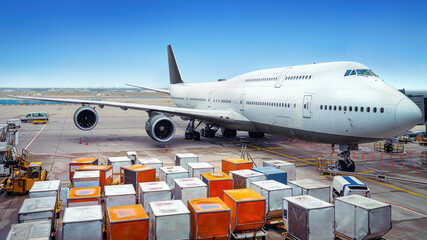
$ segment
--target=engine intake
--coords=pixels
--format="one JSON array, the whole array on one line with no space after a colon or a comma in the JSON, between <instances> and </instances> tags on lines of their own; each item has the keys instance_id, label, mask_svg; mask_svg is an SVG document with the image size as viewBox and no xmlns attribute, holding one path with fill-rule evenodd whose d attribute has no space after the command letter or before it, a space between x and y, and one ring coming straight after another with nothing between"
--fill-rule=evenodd
<instances>
[{"instance_id":1,"label":"engine intake","mask_svg":"<svg viewBox=\"0 0 427 240\"><path fill-rule=\"evenodd\" d=\"M87 131L91 130L97 125L98 121L98 115L94 108L92 108L89 106L83 106L79 108L75 111L74 118L74 122L77 127L78 128L82 130Z\"/></svg>"},{"instance_id":2,"label":"engine intake","mask_svg":"<svg viewBox=\"0 0 427 240\"><path fill-rule=\"evenodd\" d=\"M153 116L152 116L147 120L146 124L145 129L148 135L154 140L160 142L166 142L173 138L175 134L175 125L173 121L169 118L163 114L159 113Z\"/></svg>"}]
</instances>

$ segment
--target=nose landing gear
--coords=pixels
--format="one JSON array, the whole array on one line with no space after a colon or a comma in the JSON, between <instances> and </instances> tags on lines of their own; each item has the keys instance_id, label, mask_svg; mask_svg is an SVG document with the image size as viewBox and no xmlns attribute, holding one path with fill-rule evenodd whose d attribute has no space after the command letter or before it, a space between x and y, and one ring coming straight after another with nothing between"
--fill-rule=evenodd
<instances>
[{"instance_id":1,"label":"nose landing gear","mask_svg":"<svg viewBox=\"0 0 427 240\"><path fill-rule=\"evenodd\" d=\"M351 160L350 155L350 148L352 147L354 148L355 146L344 145L340 145L340 151L341 151L338 155L341 159L338 160L337 165L337 170L340 171L355 172L355 164L353 160ZM357 144L356 147L358 147Z\"/></svg>"}]
</instances>

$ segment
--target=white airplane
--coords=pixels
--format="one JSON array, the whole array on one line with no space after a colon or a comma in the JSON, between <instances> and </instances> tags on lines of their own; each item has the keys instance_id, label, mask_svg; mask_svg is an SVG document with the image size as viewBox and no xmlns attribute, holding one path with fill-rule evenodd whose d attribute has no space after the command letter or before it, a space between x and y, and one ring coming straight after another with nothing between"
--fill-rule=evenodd
<instances>
[{"instance_id":1,"label":"white airplane","mask_svg":"<svg viewBox=\"0 0 427 240\"><path fill-rule=\"evenodd\" d=\"M168 50L170 81L169 90L130 85L169 94L176 107L169 107L139 104L101 101L32 97L16 97L21 98L83 104L74 114L75 125L82 130L92 130L98 123L98 114L91 105L118 107L124 110L131 109L146 111L149 116L144 129L154 141L165 142L174 137L176 127L170 116L177 115L189 120L188 126L185 132L185 138L199 140L201 135L205 137L213 137L218 129L222 128L222 134L227 137L234 137L238 131L248 131L251 138L263 137L265 133L303 140L335 144L339 144L342 158L339 162L339 169L343 170L354 171L355 167L354 163L350 158L350 150L357 149L358 143L369 142L390 138L410 129L418 123L421 118L421 111L411 100L379 78L365 65L354 62L334 62L268 69L251 72L229 79L221 79L216 82L190 83L183 82L170 44ZM202 122L203 126L200 132L196 130ZM200 122L195 127L195 121Z\"/></svg>"}]
</instances>

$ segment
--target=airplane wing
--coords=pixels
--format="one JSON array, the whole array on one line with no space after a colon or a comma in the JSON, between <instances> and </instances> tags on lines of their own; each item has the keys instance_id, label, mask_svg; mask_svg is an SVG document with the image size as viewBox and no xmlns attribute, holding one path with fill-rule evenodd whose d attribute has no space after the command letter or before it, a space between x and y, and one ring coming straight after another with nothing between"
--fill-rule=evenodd
<instances>
[{"instance_id":1,"label":"airplane wing","mask_svg":"<svg viewBox=\"0 0 427 240\"><path fill-rule=\"evenodd\" d=\"M126 85L138 88L145 89L157 92L165 93L170 94L169 90L154 88L142 86L131 84L126 84Z\"/></svg>"},{"instance_id":2,"label":"airplane wing","mask_svg":"<svg viewBox=\"0 0 427 240\"><path fill-rule=\"evenodd\" d=\"M27 99L44 101L59 102L81 104L85 104L96 105L102 108L105 106L118 107L124 110L132 109L136 110L140 110L149 112L152 111L159 112L167 114L193 118L210 122L219 123L223 122L228 123L235 121L245 121L250 122L247 118L240 114L230 109L224 110L219 110L197 109L187 108L171 107L151 105L140 104L132 103L126 103L103 101L89 100L77 99L55 98L32 97L14 96L8 96L14 98Z\"/></svg>"}]
</instances>

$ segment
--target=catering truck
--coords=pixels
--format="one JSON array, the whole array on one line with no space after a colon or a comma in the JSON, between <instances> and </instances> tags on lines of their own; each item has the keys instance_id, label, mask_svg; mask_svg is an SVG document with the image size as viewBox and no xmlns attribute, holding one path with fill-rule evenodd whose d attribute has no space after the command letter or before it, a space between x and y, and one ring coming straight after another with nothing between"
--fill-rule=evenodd
<instances>
[{"instance_id":1,"label":"catering truck","mask_svg":"<svg viewBox=\"0 0 427 240\"><path fill-rule=\"evenodd\" d=\"M368 187L363 183L355 177L351 176L335 176L333 180L332 187L332 195L334 199L338 197L348 196L349 195L359 195L370 198L370 191Z\"/></svg>"}]
</instances>

